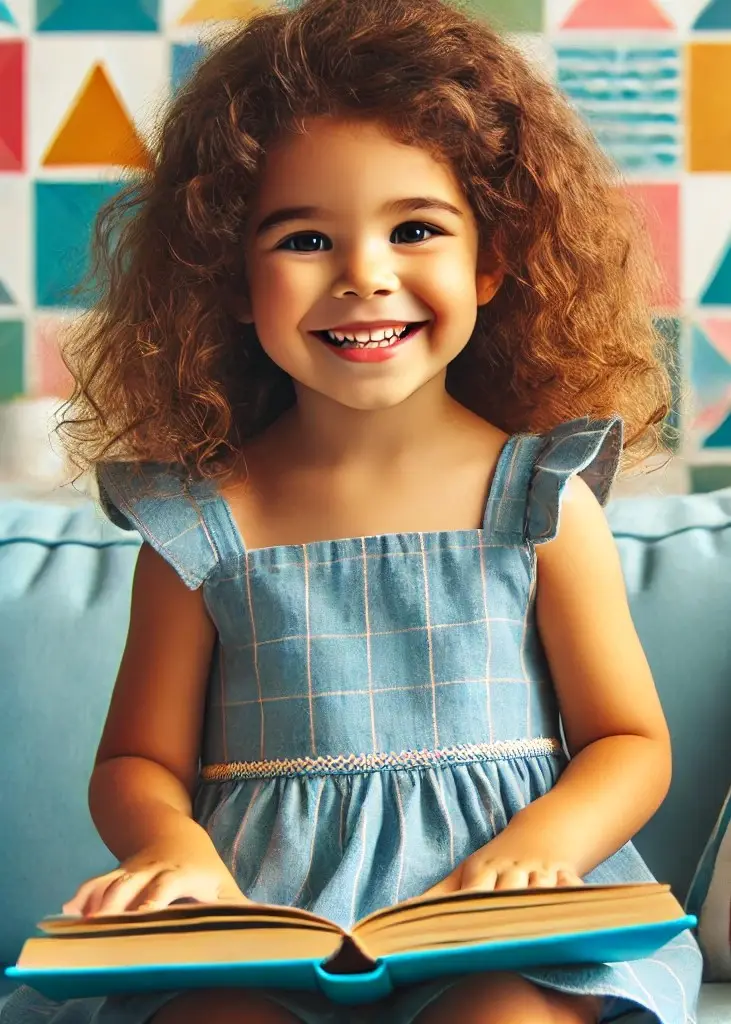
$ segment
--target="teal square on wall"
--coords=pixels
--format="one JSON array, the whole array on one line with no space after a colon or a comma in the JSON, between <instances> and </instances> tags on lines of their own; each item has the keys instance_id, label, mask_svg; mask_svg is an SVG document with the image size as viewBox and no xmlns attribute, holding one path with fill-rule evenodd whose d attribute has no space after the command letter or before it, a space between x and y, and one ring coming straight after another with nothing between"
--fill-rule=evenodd
<instances>
[{"instance_id":1,"label":"teal square on wall","mask_svg":"<svg viewBox=\"0 0 731 1024\"><path fill-rule=\"evenodd\" d=\"M36 256L35 277L36 305L40 307L85 306L91 297L91 293L76 294L88 270L92 229L100 207L119 192L120 185L104 182L35 182L36 215L35 221L36 239Z\"/></svg>"},{"instance_id":2,"label":"teal square on wall","mask_svg":"<svg viewBox=\"0 0 731 1024\"><path fill-rule=\"evenodd\" d=\"M24 325L22 321L8 320L0 320L0 401L6 401L18 397L23 394L25 389L24 356Z\"/></svg>"},{"instance_id":3,"label":"teal square on wall","mask_svg":"<svg viewBox=\"0 0 731 1024\"><path fill-rule=\"evenodd\" d=\"M39 32L154 32L159 30L159 0L36 0L36 27Z\"/></svg>"}]
</instances>

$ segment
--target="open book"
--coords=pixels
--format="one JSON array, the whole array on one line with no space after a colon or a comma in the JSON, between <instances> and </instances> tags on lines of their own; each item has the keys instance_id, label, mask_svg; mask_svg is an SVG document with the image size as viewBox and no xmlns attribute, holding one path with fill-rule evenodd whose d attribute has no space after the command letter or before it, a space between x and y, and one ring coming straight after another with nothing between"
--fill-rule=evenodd
<instances>
[{"instance_id":1,"label":"open book","mask_svg":"<svg viewBox=\"0 0 731 1024\"><path fill-rule=\"evenodd\" d=\"M94 918L48 917L38 927L45 935L27 940L16 967L6 972L55 999L137 990L245 986L319 990L340 1003L361 1003L384 997L396 986L422 981L439 975L482 970L513 970L541 965L622 961L647 956L696 921L685 914L666 884L642 884L489 892L466 891L439 897L419 898L373 913L347 931L328 920L299 909L256 904L241 905L184 903L154 912L132 912Z\"/></svg>"}]
</instances>

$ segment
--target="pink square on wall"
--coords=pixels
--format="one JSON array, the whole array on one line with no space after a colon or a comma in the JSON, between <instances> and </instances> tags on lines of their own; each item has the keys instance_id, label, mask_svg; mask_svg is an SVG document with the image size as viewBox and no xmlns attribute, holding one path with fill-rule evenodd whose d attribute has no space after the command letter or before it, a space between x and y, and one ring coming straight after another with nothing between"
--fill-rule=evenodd
<instances>
[{"instance_id":1,"label":"pink square on wall","mask_svg":"<svg viewBox=\"0 0 731 1024\"><path fill-rule=\"evenodd\" d=\"M34 397L50 397L62 399L68 398L72 392L73 382L71 376L63 363L59 349L59 335L68 322L61 317L39 317L36 321L33 336L30 371L31 393Z\"/></svg>"},{"instance_id":2,"label":"pink square on wall","mask_svg":"<svg viewBox=\"0 0 731 1024\"><path fill-rule=\"evenodd\" d=\"M644 208L647 226L657 260L663 275L663 282L652 304L659 310L676 311L681 304L680 287L680 189L677 183L629 183L626 188L631 197Z\"/></svg>"}]
</instances>

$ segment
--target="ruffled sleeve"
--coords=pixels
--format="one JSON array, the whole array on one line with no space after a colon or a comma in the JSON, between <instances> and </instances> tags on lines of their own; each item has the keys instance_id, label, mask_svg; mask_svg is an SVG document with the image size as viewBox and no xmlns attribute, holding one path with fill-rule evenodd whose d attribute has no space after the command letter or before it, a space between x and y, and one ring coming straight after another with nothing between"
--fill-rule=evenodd
<instances>
[{"instance_id":1,"label":"ruffled sleeve","mask_svg":"<svg viewBox=\"0 0 731 1024\"><path fill-rule=\"evenodd\" d=\"M497 467L486 512L485 527L494 542L510 546L545 543L557 536L563 490L572 476L581 475L602 505L606 502L619 466L623 442L623 425L619 418L593 421L585 418L564 423L544 435L516 435L508 441Z\"/></svg>"},{"instance_id":2,"label":"ruffled sleeve","mask_svg":"<svg viewBox=\"0 0 731 1024\"><path fill-rule=\"evenodd\" d=\"M623 426L620 418L596 421L584 419L572 421L561 425L542 437L535 461L529 487L526 518L526 534L528 539L535 543L547 542L557 535L559 524L562 495L567 482L575 475L579 475L591 489L600 503L605 504L619 467L623 442Z\"/></svg>"},{"instance_id":3,"label":"ruffled sleeve","mask_svg":"<svg viewBox=\"0 0 731 1024\"><path fill-rule=\"evenodd\" d=\"M133 529L170 564L190 589L197 589L208 579L218 565L219 557L212 531L207 521L206 509L212 500L210 485L205 482L193 482L186 479L169 466L149 463L118 463L101 464L97 468L100 503L105 514L116 526L129 530Z\"/></svg>"}]
</instances>

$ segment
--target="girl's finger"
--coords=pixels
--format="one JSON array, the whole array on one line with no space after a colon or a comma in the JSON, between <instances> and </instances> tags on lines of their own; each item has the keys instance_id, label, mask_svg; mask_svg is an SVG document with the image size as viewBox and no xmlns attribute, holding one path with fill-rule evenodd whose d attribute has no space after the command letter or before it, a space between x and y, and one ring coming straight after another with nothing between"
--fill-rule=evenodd
<instances>
[{"instance_id":1,"label":"girl's finger","mask_svg":"<svg viewBox=\"0 0 731 1024\"><path fill-rule=\"evenodd\" d=\"M560 869L557 873L557 880L556 885L559 887L570 887L581 886L584 884L582 879L575 873L567 869Z\"/></svg>"},{"instance_id":2,"label":"girl's finger","mask_svg":"<svg viewBox=\"0 0 731 1024\"><path fill-rule=\"evenodd\" d=\"M129 904L128 909L132 911L136 910L149 911L166 907L174 901L183 897L190 897L201 900L205 895L200 884L197 887L198 891L194 892L195 887L194 879L182 872L168 869L160 872L147 882L145 886L139 890L135 897ZM210 897L210 903L214 901L215 895L211 890Z\"/></svg>"},{"instance_id":3,"label":"girl's finger","mask_svg":"<svg viewBox=\"0 0 731 1024\"><path fill-rule=\"evenodd\" d=\"M495 886L495 890L523 890L528 888L529 871L521 868L514 867L501 872L497 879Z\"/></svg>"},{"instance_id":4,"label":"girl's finger","mask_svg":"<svg viewBox=\"0 0 731 1024\"><path fill-rule=\"evenodd\" d=\"M127 909L130 902L136 895L139 890L145 886L154 872L148 871L142 872L123 872L106 886L94 892L90 897L86 913L90 915L99 914L111 914L123 912Z\"/></svg>"},{"instance_id":5,"label":"girl's finger","mask_svg":"<svg viewBox=\"0 0 731 1024\"><path fill-rule=\"evenodd\" d=\"M491 891L495 889L498 878L498 871L493 867L489 865L483 865L471 864L467 862L463 873L462 884L462 889L475 889L485 891Z\"/></svg>"},{"instance_id":6,"label":"girl's finger","mask_svg":"<svg viewBox=\"0 0 731 1024\"><path fill-rule=\"evenodd\" d=\"M119 869L104 875L89 879L80 885L76 892L71 899L62 905L62 910L64 914L72 915L83 914L84 908L90 895L98 886L107 884L117 876L123 872Z\"/></svg>"},{"instance_id":7,"label":"girl's finger","mask_svg":"<svg viewBox=\"0 0 731 1024\"><path fill-rule=\"evenodd\" d=\"M557 886L557 872L543 869L537 869L529 872L527 888L553 888Z\"/></svg>"}]
</instances>

